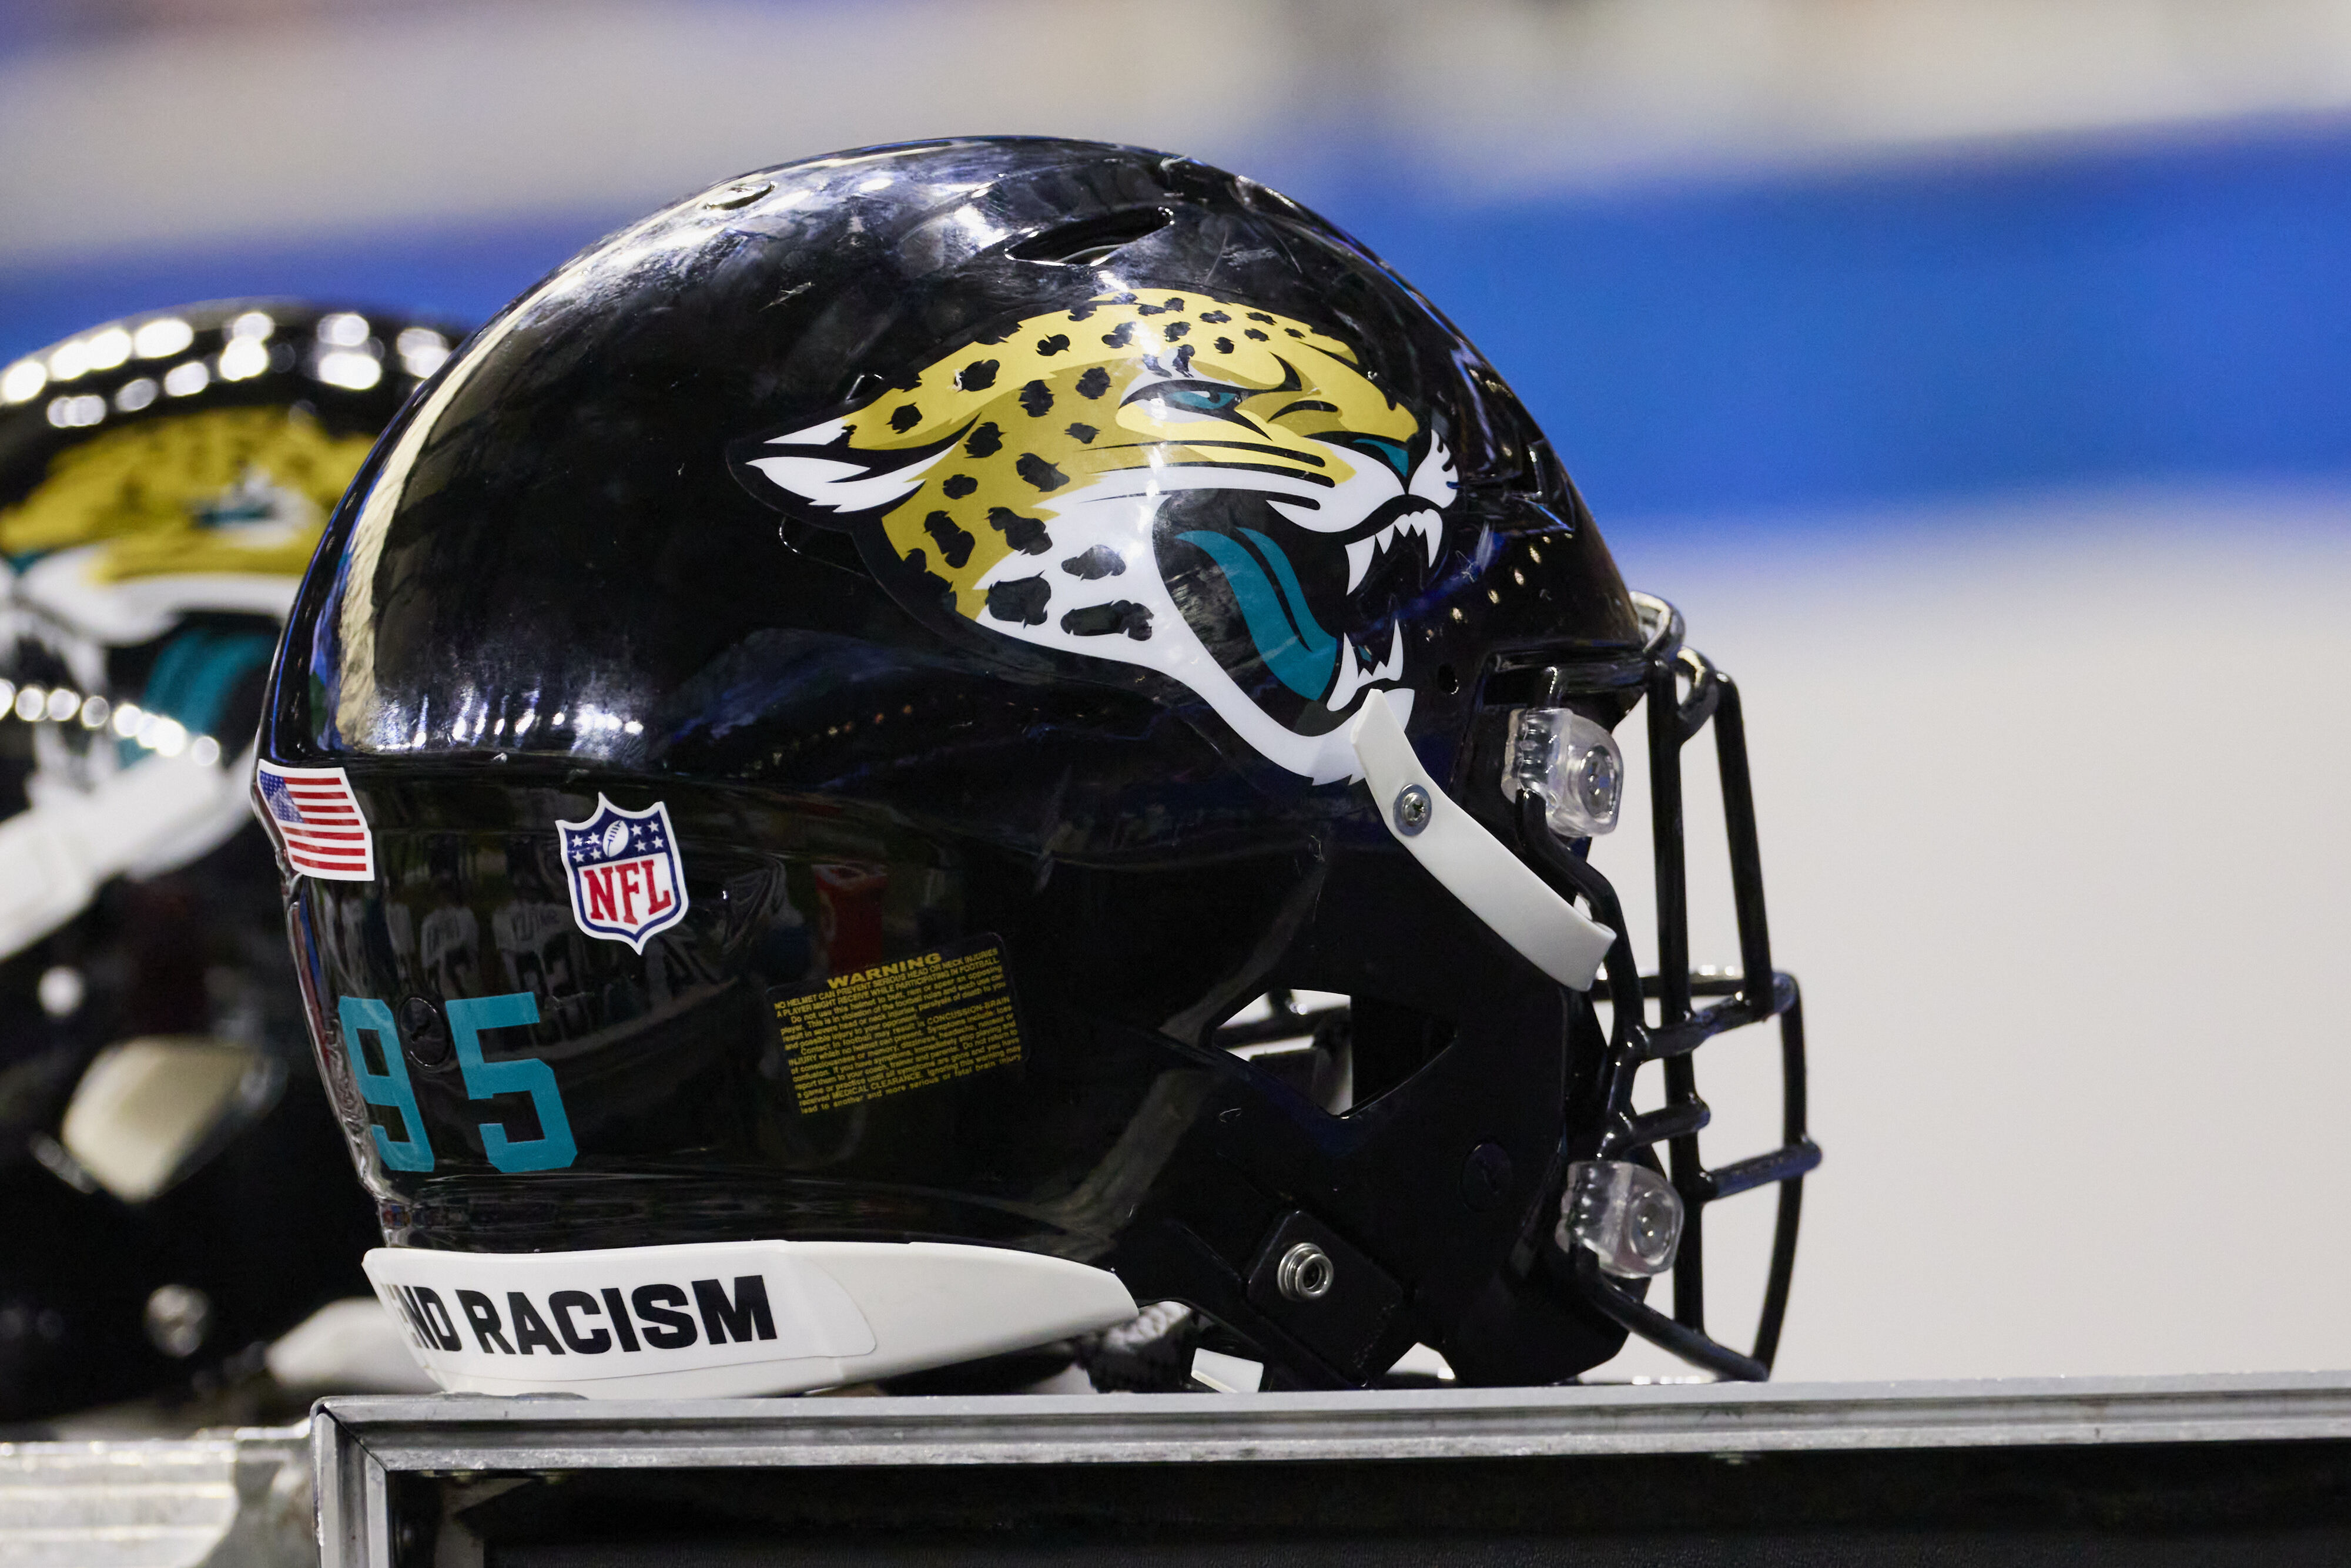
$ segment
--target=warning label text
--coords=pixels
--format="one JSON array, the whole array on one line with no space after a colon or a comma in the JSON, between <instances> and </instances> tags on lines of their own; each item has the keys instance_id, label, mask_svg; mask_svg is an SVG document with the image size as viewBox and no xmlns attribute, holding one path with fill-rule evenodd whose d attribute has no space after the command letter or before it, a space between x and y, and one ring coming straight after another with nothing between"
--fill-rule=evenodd
<instances>
[{"instance_id":1,"label":"warning label text","mask_svg":"<svg viewBox=\"0 0 2351 1568\"><path fill-rule=\"evenodd\" d=\"M1023 1055L1022 1040L998 938L984 934L949 947L829 979L821 988L769 992L789 1069L798 1108L803 1114L839 1108L1019 1062Z\"/></svg>"}]
</instances>

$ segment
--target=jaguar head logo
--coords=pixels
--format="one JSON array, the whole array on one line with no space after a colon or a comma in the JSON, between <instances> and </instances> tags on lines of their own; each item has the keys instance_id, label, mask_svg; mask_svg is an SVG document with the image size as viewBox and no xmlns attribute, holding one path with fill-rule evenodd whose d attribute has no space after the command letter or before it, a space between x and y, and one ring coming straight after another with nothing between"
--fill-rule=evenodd
<instances>
[{"instance_id":1,"label":"jaguar head logo","mask_svg":"<svg viewBox=\"0 0 2351 1568\"><path fill-rule=\"evenodd\" d=\"M1346 342L1305 322L1189 292L1113 295L1031 319L948 355L842 416L737 444L737 473L763 497L860 532L862 546L899 563L941 609L990 632L1043 648L1151 668L1197 694L1259 754L1320 783L1356 774L1343 723L1372 689L1396 689L1399 709L1410 703L1408 623L1442 555L1457 477L1447 447L1423 419L1373 383Z\"/></svg>"},{"instance_id":2,"label":"jaguar head logo","mask_svg":"<svg viewBox=\"0 0 2351 1568\"><path fill-rule=\"evenodd\" d=\"M373 444L369 435L329 435L305 408L261 407L204 410L110 430L58 454L41 484L14 507L0 509L0 554L69 556L75 575L97 586L148 578L227 572L298 579L309 564L327 517Z\"/></svg>"}]
</instances>

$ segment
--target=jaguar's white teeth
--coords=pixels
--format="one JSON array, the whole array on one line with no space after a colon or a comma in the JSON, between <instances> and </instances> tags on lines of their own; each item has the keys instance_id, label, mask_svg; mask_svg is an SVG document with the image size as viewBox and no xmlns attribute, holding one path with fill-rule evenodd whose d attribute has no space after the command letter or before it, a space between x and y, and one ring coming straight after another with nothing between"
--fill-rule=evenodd
<instances>
[{"instance_id":1,"label":"jaguar's white teeth","mask_svg":"<svg viewBox=\"0 0 2351 1568\"><path fill-rule=\"evenodd\" d=\"M1425 550L1428 564L1435 566L1438 546L1438 535L1430 517L1424 513L1415 513L1400 519L1384 532L1391 539L1408 533L1419 538Z\"/></svg>"},{"instance_id":2,"label":"jaguar's white teeth","mask_svg":"<svg viewBox=\"0 0 2351 1568\"><path fill-rule=\"evenodd\" d=\"M1344 547L1349 564L1347 591L1351 593L1360 587L1374 561L1398 542L1400 534L1410 533L1420 538L1428 566L1435 567L1440 549L1440 530L1431 514L1416 513L1389 524L1373 535L1351 542Z\"/></svg>"},{"instance_id":3,"label":"jaguar's white teeth","mask_svg":"<svg viewBox=\"0 0 2351 1568\"><path fill-rule=\"evenodd\" d=\"M1401 623L1393 626L1390 648L1384 659L1375 665L1366 665L1349 635L1343 633L1338 653L1339 666L1331 690L1323 704L1332 713L1344 711L1358 695L1374 682L1399 680L1403 674L1404 645Z\"/></svg>"},{"instance_id":4,"label":"jaguar's white teeth","mask_svg":"<svg viewBox=\"0 0 2351 1568\"><path fill-rule=\"evenodd\" d=\"M1325 701L1326 707L1334 713L1343 711L1363 685L1364 677L1358 656L1350 638L1343 632L1338 656L1338 668L1332 690Z\"/></svg>"}]
</instances>

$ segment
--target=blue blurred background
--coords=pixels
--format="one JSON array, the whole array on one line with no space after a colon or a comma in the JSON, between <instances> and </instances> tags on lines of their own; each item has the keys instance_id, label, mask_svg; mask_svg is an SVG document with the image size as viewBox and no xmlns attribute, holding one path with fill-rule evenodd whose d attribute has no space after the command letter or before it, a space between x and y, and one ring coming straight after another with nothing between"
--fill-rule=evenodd
<instances>
[{"instance_id":1,"label":"blue blurred background","mask_svg":"<svg viewBox=\"0 0 2351 1568\"><path fill-rule=\"evenodd\" d=\"M587 241L664 201L758 165L868 141L995 131L1102 136L1190 152L1284 188L1384 253L1478 340L1550 430L1635 582L1675 597L1749 691L1781 956L1809 982L1823 1143L1782 1370L1819 1377L2215 1370L2351 1362L2340 1228L2351 1028L2308 1015L2298 993L2340 963L2351 855L2339 805L2351 752L2332 675L2351 640L2351 0L893 0L756 4L700 0L14 0L0 29L0 364L111 316L197 297L277 292L378 301L479 320ZM1724 1138L1770 1140L1768 1063L1727 1055L1710 1092ZM1752 1281L1761 1241L1721 1226L1719 1281ZM1728 911L1716 900L1701 933L1729 957Z\"/></svg>"},{"instance_id":2,"label":"blue blurred background","mask_svg":"<svg viewBox=\"0 0 2351 1568\"><path fill-rule=\"evenodd\" d=\"M2054 5L2067 29L2014 7L1768 0L1704 5L1489 0L1464 6L1225 3L1166 26L1144 5L512 4L463 8L386 0L205 0L198 5L18 3L0 43L0 356L14 358L107 317L172 298L266 290L381 299L478 320L570 252L658 201L755 165L867 139L978 130L1081 131L1189 150L1267 179L1357 232L1458 319L1556 433L1593 504L1616 519L1863 505L2120 480L2328 478L2350 468L2351 123L2311 107L2314 47L2346 57L2339 5ZM1938 126L1896 102L1907 88L1946 99Z\"/></svg>"}]
</instances>

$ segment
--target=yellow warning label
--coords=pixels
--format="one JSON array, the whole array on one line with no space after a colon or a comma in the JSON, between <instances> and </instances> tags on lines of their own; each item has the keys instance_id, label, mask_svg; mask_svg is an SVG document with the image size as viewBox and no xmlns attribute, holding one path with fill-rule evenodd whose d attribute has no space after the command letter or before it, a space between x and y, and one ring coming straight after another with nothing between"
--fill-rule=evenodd
<instances>
[{"instance_id":1,"label":"yellow warning label","mask_svg":"<svg viewBox=\"0 0 2351 1568\"><path fill-rule=\"evenodd\" d=\"M770 993L799 1112L806 1113L832 1109L970 1075L1023 1060L1021 1037L998 938L984 935L951 947L830 979L821 989Z\"/></svg>"}]
</instances>

